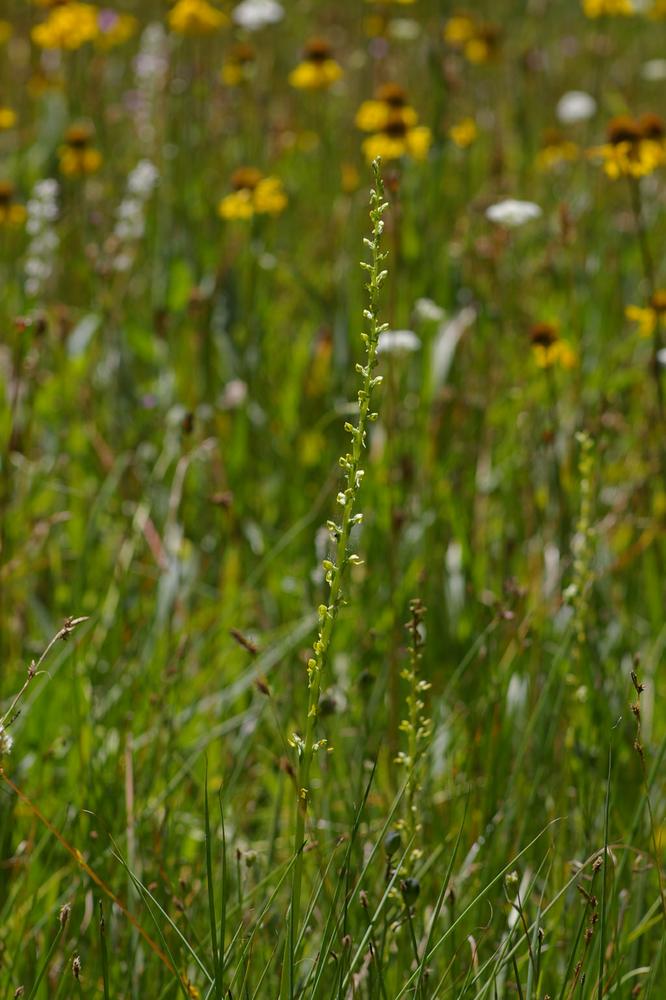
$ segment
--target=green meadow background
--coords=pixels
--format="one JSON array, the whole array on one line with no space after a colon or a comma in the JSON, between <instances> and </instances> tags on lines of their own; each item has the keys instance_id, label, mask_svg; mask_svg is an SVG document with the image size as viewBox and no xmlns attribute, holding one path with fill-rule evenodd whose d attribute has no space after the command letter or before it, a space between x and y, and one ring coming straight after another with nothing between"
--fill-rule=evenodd
<instances>
[{"instance_id":1,"label":"green meadow background","mask_svg":"<svg viewBox=\"0 0 666 1000\"><path fill-rule=\"evenodd\" d=\"M664 284L664 168L641 178L610 178L588 150L603 144L610 118L664 110L664 23L654 13L589 18L575 0L469 3L474 18L496 28L491 59L472 63L443 37L450 3L375 4L352 0L285 0L282 20L252 33L232 22L201 36L170 31L166 2L117 3L137 20L130 38L118 46L41 50L30 34L51 12L22 0L2 0L0 102L16 119L0 132L0 173L28 218L13 225L0 213L0 651L4 754L0 787L0 993L1 997L238 998L661 998L664 994L664 833L666 513L664 414L658 352L665 311L648 338L624 314ZM306 730L307 665L325 592L326 521L334 516L363 353L370 169L354 119L360 105L387 81L400 84L433 139L425 159L384 160L386 269L379 319L418 338L416 350L381 352L358 505L365 517L353 540L363 564L349 567L323 683L316 737L329 741L314 757L303 853L293 843L299 784L293 736ZM224 220L217 210L242 165L280 179L288 202L279 214ZM326 38L343 74L327 89L299 90L288 79L312 36ZM157 171L134 237L116 229L130 174L143 159ZM61 173L66 129L82 121L102 159L96 171L76 177ZM35 184L58 181L40 279L33 284ZM410 650L416 632L425 726L410 763L395 763L409 747ZM542 366L529 332L545 323L571 348L574 363ZM492 223L485 210L507 197L534 202L541 215L515 228ZM567 125L557 119L556 102L569 90L584 90L597 104L591 118ZM251 72L236 86L220 75L239 41L253 48ZM297 941L287 933L294 866L304 874ZM576 150L546 169L538 154L565 141ZM478 134L461 149L449 129L472 118ZM414 598L427 608L417 629L406 630ZM27 672L59 632L35 677Z\"/></svg>"}]
</instances>

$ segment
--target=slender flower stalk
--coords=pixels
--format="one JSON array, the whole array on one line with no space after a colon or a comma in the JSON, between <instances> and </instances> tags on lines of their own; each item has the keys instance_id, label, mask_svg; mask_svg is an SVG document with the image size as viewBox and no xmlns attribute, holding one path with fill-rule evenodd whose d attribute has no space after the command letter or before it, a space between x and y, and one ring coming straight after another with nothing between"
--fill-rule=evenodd
<instances>
[{"instance_id":1,"label":"slender flower stalk","mask_svg":"<svg viewBox=\"0 0 666 1000\"><path fill-rule=\"evenodd\" d=\"M55 267L60 241L55 224L59 213L58 202L59 187L56 180L50 178L37 182L27 205L27 216L26 229L30 237L25 258L25 275L24 288L26 296L33 299L44 296Z\"/></svg>"},{"instance_id":2,"label":"slender flower stalk","mask_svg":"<svg viewBox=\"0 0 666 1000\"><path fill-rule=\"evenodd\" d=\"M590 600L590 592L594 577L593 568L595 532L593 522L594 492L594 441L586 432L582 431L576 435L580 450L578 469L580 488L580 510L574 538L574 553L572 581L566 589L564 596L573 608L574 658L576 662L580 663L584 650L587 637L587 623Z\"/></svg>"},{"instance_id":3,"label":"slender flower stalk","mask_svg":"<svg viewBox=\"0 0 666 1000\"><path fill-rule=\"evenodd\" d=\"M20 690L14 697L8 708L0 718L0 732L10 725L16 716L16 710L18 705L34 677L40 672L40 668L51 650L59 640L66 640L78 625L88 620L88 616L68 617L61 628L51 639L37 661L32 661L27 671L27 676Z\"/></svg>"},{"instance_id":4,"label":"slender flower stalk","mask_svg":"<svg viewBox=\"0 0 666 1000\"><path fill-rule=\"evenodd\" d=\"M401 677L409 685L406 700L408 715L401 722L400 729L406 738L406 749L398 752L395 762L407 771L407 781L405 801L405 816L401 824L405 828L409 839L414 844L407 858L408 874L423 854L419 842L423 826L420 820L419 794L421 790L420 775L421 763L432 733L432 721L425 713L424 695L432 686L420 676L420 664L423 654L423 640L421 629L426 610L419 598L410 601L411 618L405 626L410 636L409 663L401 672Z\"/></svg>"},{"instance_id":5,"label":"slender flower stalk","mask_svg":"<svg viewBox=\"0 0 666 1000\"><path fill-rule=\"evenodd\" d=\"M640 180L634 177L628 177L632 208L643 268L644 276L650 298L655 294L655 271L644 218ZM661 366L658 359L662 345L660 324L656 322L653 332L653 346L651 364L651 369L654 379L659 416L663 420L665 411L664 396L661 378Z\"/></svg>"},{"instance_id":6,"label":"slender flower stalk","mask_svg":"<svg viewBox=\"0 0 666 1000\"><path fill-rule=\"evenodd\" d=\"M645 685L639 681L636 671L632 670L631 675L632 682L636 692L636 701L630 705L636 722L636 734L634 742L634 748L639 758L649 819L651 837L654 854L654 862L657 872L659 891L662 913L666 920L666 896L660 859L661 852L650 794L650 783L645 761L645 750L641 741L642 733L641 698Z\"/></svg>"},{"instance_id":7,"label":"slender flower stalk","mask_svg":"<svg viewBox=\"0 0 666 1000\"><path fill-rule=\"evenodd\" d=\"M372 376L377 363L377 347L380 335L388 326L380 323L378 314L380 289L387 275L382 265L387 255L380 247L384 226L382 217L386 206L379 159L373 162L374 184L370 200L371 237L363 240L370 251L371 260L360 264L367 273L368 306L364 311L364 329L361 336L366 352L366 363L355 366L362 382L358 392L358 418L356 423L346 422L345 427L351 438L350 450L338 460L344 475L344 488L336 495L342 517L326 522L334 547L334 558L324 560L325 579L329 589L327 602L319 607L319 631L307 666L308 688L308 707L304 738L294 733L289 742L297 751L299 760L294 845L295 860L293 872L291 904L280 995L281 1000L294 996L294 956L299 932L306 818L311 795L310 785L312 764L316 752L325 747L326 740L314 741L323 676L327 665L333 632L339 609L344 603L343 581L349 566L361 564L359 556L351 550L351 533L354 526L362 522L362 514L355 511L364 474L361 464L368 424L376 420L378 415L371 407L373 389L381 383L381 376Z\"/></svg>"}]
</instances>

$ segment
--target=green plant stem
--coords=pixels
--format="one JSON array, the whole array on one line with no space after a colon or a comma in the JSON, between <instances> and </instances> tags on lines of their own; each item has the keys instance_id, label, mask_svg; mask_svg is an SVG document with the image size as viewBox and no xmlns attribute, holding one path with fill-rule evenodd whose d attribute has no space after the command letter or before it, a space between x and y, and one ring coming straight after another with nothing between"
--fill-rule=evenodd
<instances>
[{"instance_id":1,"label":"green plant stem","mask_svg":"<svg viewBox=\"0 0 666 1000\"><path fill-rule=\"evenodd\" d=\"M647 236L643 213L640 181L636 178L629 178L629 183L632 207L640 250L644 275L650 297L655 294L655 273L654 264ZM658 319L654 326L651 365L655 383L659 416L663 421L665 413L664 395L661 380L660 366L658 356L661 349L661 338L660 323ZM662 447L662 458L664 453Z\"/></svg>"},{"instance_id":2,"label":"green plant stem","mask_svg":"<svg viewBox=\"0 0 666 1000\"><path fill-rule=\"evenodd\" d=\"M63 935L66 925L66 919L62 918L60 922L57 932L53 940L43 963L39 971L27 1000L33 1000L38 994L39 987L46 972L60 940Z\"/></svg>"},{"instance_id":3,"label":"green plant stem","mask_svg":"<svg viewBox=\"0 0 666 1000\"><path fill-rule=\"evenodd\" d=\"M319 633L313 647L314 655L308 662L308 707L304 740L296 736L292 741L299 753L298 783L294 841L295 862L293 871L291 901L279 1000L286 1000L294 995L294 953L299 930L303 872L303 854L313 758L320 745L314 742L323 674L327 665L332 636L339 609L343 601L342 582L348 566L360 560L349 551L351 530L362 519L354 511L363 476L360 466L368 424L376 418L370 407L373 388L382 380L372 375L377 362L376 355L379 336L385 327L380 324L378 314L379 290L387 273L381 269L385 254L381 249L382 216L386 206L379 162L373 164L375 184L371 196L372 236L364 241L371 251L371 262L360 265L368 272L368 306L364 311L366 329L362 336L366 350L366 365L356 365L362 381L358 394L359 413L356 425L346 423L345 428L351 435L351 452L339 460L345 474L345 488L338 496L338 502L343 508L342 524L329 523L328 528L335 542L335 562L325 560L324 565L329 591L327 604L319 607L320 622Z\"/></svg>"}]
</instances>

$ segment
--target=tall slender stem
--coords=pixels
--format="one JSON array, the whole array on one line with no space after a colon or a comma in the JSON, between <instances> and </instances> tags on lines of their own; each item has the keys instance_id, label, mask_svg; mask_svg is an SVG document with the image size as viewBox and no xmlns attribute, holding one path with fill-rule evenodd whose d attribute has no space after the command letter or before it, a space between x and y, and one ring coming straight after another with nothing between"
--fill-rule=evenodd
<instances>
[{"instance_id":1,"label":"tall slender stem","mask_svg":"<svg viewBox=\"0 0 666 1000\"><path fill-rule=\"evenodd\" d=\"M341 522L329 521L327 526L334 545L334 560L324 560L325 577L329 590L327 602L319 607L319 631L307 666L308 686L308 706L304 738L294 733L288 742L297 749L299 760L294 842L295 859L292 880L291 902L281 981L280 1000L294 997L294 965L300 922L306 820L311 796L311 769L315 753L325 746L326 740L315 741L315 733L323 675L327 665L332 636L339 609L344 602L342 584L347 568L362 561L350 548L351 529L362 521L362 514L354 512L364 473L360 464L365 444L368 424L376 419L377 414L371 410L372 391L381 381L381 377L372 375L377 363L376 353L380 334L386 327L379 322L379 293L387 272L381 268L387 254L381 250L381 238L384 227L382 217L386 207L379 160L373 162L374 184L370 200L371 237L363 241L370 251L371 260L360 265L368 273L368 304L364 312L364 330L361 335L366 350L366 364L355 366L362 382L357 395L359 412L356 424L346 423L345 427L351 438L350 451L338 460L344 474L344 489L337 494L337 501L342 510Z\"/></svg>"},{"instance_id":2,"label":"tall slender stem","mask_svg":"<svg viewBox=\"0 0 666 1000\"><path fill-rule=\"evenodd\" d=\"M630 176L629 183L631 195L631 201L642 261L644 275L650 298L654 297L655 289L655 273L654 264L648 240L642 207L640 180ZM659 416L663 421L665 412L659 357L659 353L661 349L661 330L659 320L654 324L651 366L655 383Z\"/></svg>"},{"instance_id":3,"label":"tall slender stem","mask_svg":"<svg viewBox=\"0 0 666 1000\"><path fill-rule=\"evenodd\" d=\"M629 180L631 195L631 200L645 277L650 296L655 292L654 265L647 237L647 233L643 215L640 183L639 179L632 177Z\"/></svg>"}]
</instances>

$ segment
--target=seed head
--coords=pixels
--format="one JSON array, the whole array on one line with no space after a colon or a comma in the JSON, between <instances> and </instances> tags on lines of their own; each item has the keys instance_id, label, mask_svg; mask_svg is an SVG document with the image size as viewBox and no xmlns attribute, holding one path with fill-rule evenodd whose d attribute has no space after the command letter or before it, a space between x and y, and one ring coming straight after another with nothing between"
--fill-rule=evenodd
<instances>
[{"instance_id":1,"label":"seed head","mask_svg":"<svg viewBox=\"0 0 666 1000\"><path fill-rule=\"evenodd\" d=\"M401 882L400 885L401 891L406 904L411 905L415 903L420 893L420 883L416 878L410 877Z\"/></svg>"},{"instance_id":2,"label":"seed head","mask_svg":"<svg viewBox=\"0 0 666 1000\"><path fill-rule=\"evenodd\" d=\"M396 830L390 830L386 835L384 839L384 849L387 857L391 857L401 848L401 840L400 833Z\"/></svg>"}]
</instances>

